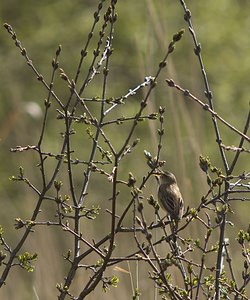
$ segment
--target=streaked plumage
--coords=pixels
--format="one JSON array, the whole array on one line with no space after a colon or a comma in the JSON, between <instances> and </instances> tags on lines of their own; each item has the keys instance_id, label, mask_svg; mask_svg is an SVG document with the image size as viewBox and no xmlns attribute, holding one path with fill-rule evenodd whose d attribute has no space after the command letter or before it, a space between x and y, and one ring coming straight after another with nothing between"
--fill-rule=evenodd
<instances>
[{"instance_id":1,"label":"streaked plumage","mask_svg":"<svg viewBox=\"0 0 250 300\"><path fill-rule=\"evenodd\" d=\"M159 178L158 198L161 206L167 213L170 217L171 219L177 221L182 218L184 211L184 202L175 177L172 173L168 172L159 172L161 173L157 174Z\"/></svg>"}]
</instances>

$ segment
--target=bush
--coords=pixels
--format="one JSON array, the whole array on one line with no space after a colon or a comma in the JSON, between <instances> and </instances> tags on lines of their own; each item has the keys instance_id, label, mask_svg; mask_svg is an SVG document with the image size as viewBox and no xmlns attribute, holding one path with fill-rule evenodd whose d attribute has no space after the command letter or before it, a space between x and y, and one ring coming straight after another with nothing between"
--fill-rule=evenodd
<instances>
[{"instance_id":1,"label":"bush","mask_svg":"<svg viewBox=\"0 0 250 300\"><path fill-rule=\"evenodd\" d=\"M163 299L248 299L250 226L241 217L242 213L235 203L242 202L244 207L248 204L249 182L249 173L241 168L241 157L250 153L244 144L250 141L247 132L249 126L250 114L246 116L243 130L238 129L216 111L213 96L203 61L202 49L191 21L192 16L184 1L180 1L187 30L178 28L172 35L161 58L155 71L135 85L134 79L126 78L134 84L126 92L110 96L110 91L117 93L119 75L125 75L112 63L116 34L115 27L119 26L118 1L113 0L109 3L100 1L94 13L93 22L74 73L68 65L61 65L62 47L58 47L52 60L52 70L50 75L41 73L38 69L12 27L6 23L4 25L24 59L39 82L47 92L43 105L43 116L37 143L10 148L13 153L34 153L26 167L20 167L18 175L11 176L11 181L25 183L24 194L29 196L22 198L22 214L30 217L15 217L15 228L21 233L13 244L2 226L0 234L2 249L0 253L1 273L0 285L13 287L9 279L10 273L17 273L15 265L31 273L39 265L41 286L38 291L34 286L36 298L55 297L56 286L58 299L81 299L97 293L96 288L100 285L105 293L113 287L119 291L123 281L126 292L131 280L130 295L123 298L139 299L140 293L144 299L147 289L153 290ZM155 177L161 170L180 165L185 154L188 159L186 173L180 184L185 203L185 211L181 220L174 220L164 216L156 198L157 187ZM163 81L163 74L174 62L170 59L181 46L186 35L191 37L196 58L200 67L199 81L204 83L206 100L202 100L203 96L196 95L170 77ZM198 154L196 145L209 144L209 138L201 135L199 141L195 140L198 119L209 126L209 136L215 136L217 164L209 156ZM223 144L225 131L220 128L221 123L238 142L237 146ZM184 137L192 134L192 152ZM43 286L50 286L49 295L42 295ZM176 114L181 111L184 117L184 124ZM167 119L169 110L172 105L172 119ZM190 177L197 178L192 188ZM152 16L155 8L148 4ZM191 202L191 194L197 199ZM191 160L197 167L193 170ZM195 159L189 159L195 153ZM165 162L164 155L169 157Z\"/></svg>"}]
</instances>

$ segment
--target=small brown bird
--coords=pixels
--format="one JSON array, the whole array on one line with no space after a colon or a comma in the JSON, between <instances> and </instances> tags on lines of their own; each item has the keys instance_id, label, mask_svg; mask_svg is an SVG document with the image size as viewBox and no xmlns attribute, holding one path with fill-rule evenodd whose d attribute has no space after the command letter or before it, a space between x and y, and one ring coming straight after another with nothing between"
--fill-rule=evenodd
<instances>
[{"instance_id":1,"label":"small brown bird","mask_svg":"<svg viewBox=\"0 0 250 300\"><path fill-rule=\"evenodd\" d=\"M170 219L178 222L182 217L184 212L184 202L181 193L177 184L176 177L171 173L167 171L166 172L160 171L160 172L156 174L159 181L158 196L159 202L161 207L166 211L170 218Z\"/></svg>"},{"instance_id":2,"label":"small brown bird","mask_svg":"<svg viewBox=\"0 0 250 300\"><path fill-rule=\"evenodd\" d=\"M170 226L172 233L172 239L170 242L170 246L172 249L174 255L179 256L181 255L181 251L177 243L177 238L176 234L178 227L178 221L182 218L184 211L184 202L181 193L177 184L176 177L171 173L167 171L163 172L164 171L159 171L156 175L159 182L158 195L158 199L161 207L166 211L168 216L169 216L171 221ZM180 267L184 275L185 274L185 270L183 267L181 260L179 260Z\"/></svg>"}]
</instances>

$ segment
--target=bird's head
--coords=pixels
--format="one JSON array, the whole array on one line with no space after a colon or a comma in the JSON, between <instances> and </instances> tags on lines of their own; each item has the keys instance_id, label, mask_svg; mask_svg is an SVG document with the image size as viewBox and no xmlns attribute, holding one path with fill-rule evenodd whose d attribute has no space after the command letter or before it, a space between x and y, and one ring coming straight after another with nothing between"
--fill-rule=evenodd
<instances>
[{"instance_id":1,"label":"bird's head","mask_svg":"<svg viewBox=\"0 0 250 300\"><path fill-rule=\"evenodd\" d=\"M168 171L164 171L158 170L153 174L155 175L157 180L159 183L160 184L166 184L170 185L175 183L177 182L176 179L175 175Z\"/></svg>"}]
</instances>

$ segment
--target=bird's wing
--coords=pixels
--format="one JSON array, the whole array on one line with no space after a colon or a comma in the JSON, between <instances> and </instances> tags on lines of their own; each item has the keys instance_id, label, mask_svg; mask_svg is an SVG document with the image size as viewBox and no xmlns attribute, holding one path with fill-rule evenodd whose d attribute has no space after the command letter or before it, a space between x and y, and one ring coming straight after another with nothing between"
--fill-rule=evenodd
<instances>
[{"instance_id":1,"label":"bird's wing","mask_svg":"<svg viewBox=\"0 0 250 300\"><path fill-rule=\"evenodd\" d=\"M160 204L161 205L163 209L165 209L170 216L171 219L175 219L176 217L176 196L175 192L171 189L170 189L168 185L162 184L159 188L158 193Z\"/></svg>"}]
</instances>

